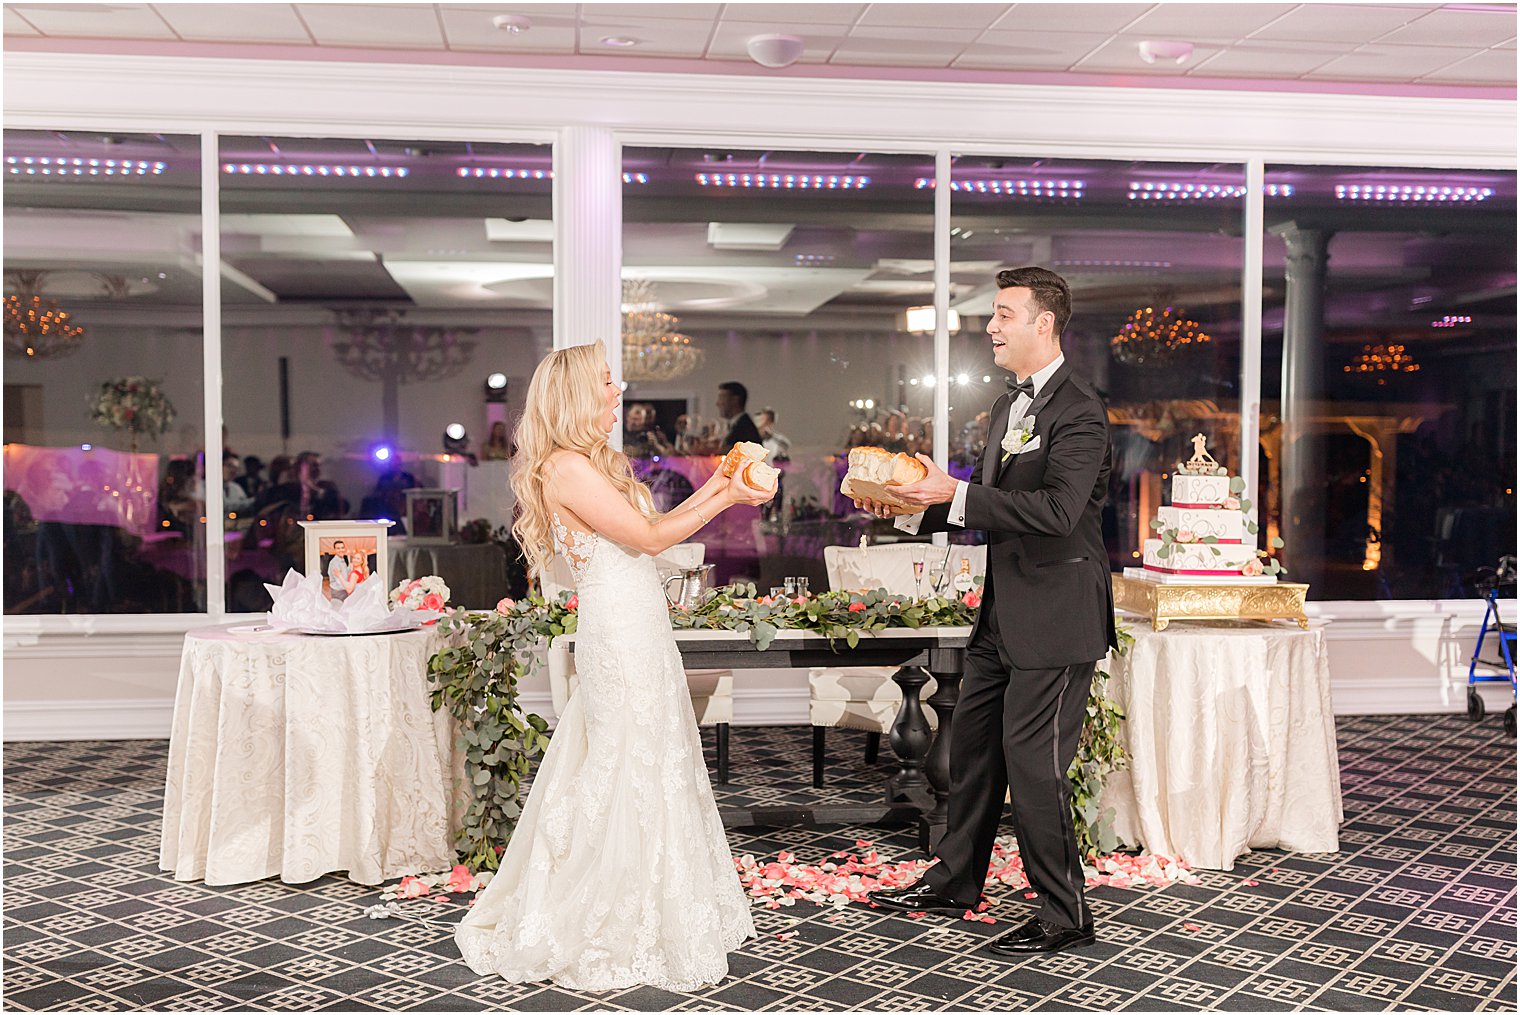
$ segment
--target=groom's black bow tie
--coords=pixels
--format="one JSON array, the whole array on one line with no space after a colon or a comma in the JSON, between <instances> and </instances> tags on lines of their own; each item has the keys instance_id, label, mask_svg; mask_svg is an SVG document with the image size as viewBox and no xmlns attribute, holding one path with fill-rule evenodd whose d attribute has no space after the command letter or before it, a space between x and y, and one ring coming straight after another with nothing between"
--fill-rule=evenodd
<instances>
[{"instance_id":1,"label":"groom's black bow tie","mask_svg":"<svg viewBox=\"0 0 1520 1015\"><path fill-rule=\"evenodd\" d=\"M1032 376L1021 381L1016 381L1012 375L1006 378L1007 387L1010 394L1015 397L1021 393L1033 400L1035 396L1033 380Z\"/></svg>"}]
</instances>

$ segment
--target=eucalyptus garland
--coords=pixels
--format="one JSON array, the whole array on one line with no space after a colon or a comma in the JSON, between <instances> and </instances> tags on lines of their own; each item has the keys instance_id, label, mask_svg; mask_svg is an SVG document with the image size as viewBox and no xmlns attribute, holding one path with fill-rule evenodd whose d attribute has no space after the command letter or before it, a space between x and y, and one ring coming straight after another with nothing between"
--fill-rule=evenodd
<instances>
[{"instance_id":1,"label":"eucalyptus garland","mask_svg":"<svg viewBox=\"0 0 1520 1015\"><path fill-rule=\"evenodd\" d=\"M519 683L540 665L542 648L556 637L576 631L578 598L567 591L551 602L535 594L518 601L503 600L494 613L454 610L438 622L452 643L429 661L433 709L447 708L459 726L471 800L457 841L462 862L473 869L494 869L520 814L522 782L547 745L547 723L538 715L523 715L518 704ZM855 648L862 636L890 628L922 628L971 625L980 596L980 586L959 599L938 597L916 600L879 589L863 592L832 592L798 598L760 597L752 583L720 587L698 610L673 609L670 615L673 628L745 632L758 650L767 650L780 629L808 630ZM1113 849L1112 811L1100 807L1101 784L1108 773L1124 768L1127 758L1117 739L1124 713L1106 695L1106 674L1100 671L1093 683L1083 734L1071 769L1073 818L1084 855ZM1119 654L1125 653L1134 639L1121 627Z\"/></svg>"}]
</instances>

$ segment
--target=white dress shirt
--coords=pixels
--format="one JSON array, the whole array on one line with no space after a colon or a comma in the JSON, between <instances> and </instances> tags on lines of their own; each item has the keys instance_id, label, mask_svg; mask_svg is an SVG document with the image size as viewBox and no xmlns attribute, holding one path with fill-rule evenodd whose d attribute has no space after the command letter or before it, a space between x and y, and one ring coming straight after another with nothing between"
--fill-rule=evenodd
<instances>
[{"instance_id":1,"label":"white dress shirt","mask_svg":"<svg viewBox=\"0 0 1520 1015\"><path fill-rule=\"evenodd\" d=\"M1005 434L998 438L997 446L1001 447L1001 442L1017 423L1023 420L1028 410L1045 385L1064 362L1064 354L1058 354L1055 359L1032 375L1034 398L1022 393L1015 395L1010 410ZM963 480L956 480L957 485L947 517L948 524L964 527L966 495L969 484ZM924 514L920 512L915 514L900 516L894 522L894 527L910 535L917 534ZM988 442L992 443L992 435L988 434Z\"/></svg>"}]
</instances>

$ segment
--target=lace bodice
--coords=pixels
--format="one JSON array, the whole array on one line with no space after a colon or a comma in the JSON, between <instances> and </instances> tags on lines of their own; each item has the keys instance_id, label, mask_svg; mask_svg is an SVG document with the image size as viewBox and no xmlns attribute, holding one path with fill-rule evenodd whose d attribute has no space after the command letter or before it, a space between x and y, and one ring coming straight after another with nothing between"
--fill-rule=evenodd
<instances>
[{"instance_id":1,"label":"lace bodice","mask_svg":"<svg viewBox=\"0 0 1520 1015\"><path fill-rule=\"evenodd\" d=\"M556 551L566 558L578 586L587 576L598 539L597 533L573 529L566 525L558 512L552 512L554 546Z\"/></svg>"}]
</instances>

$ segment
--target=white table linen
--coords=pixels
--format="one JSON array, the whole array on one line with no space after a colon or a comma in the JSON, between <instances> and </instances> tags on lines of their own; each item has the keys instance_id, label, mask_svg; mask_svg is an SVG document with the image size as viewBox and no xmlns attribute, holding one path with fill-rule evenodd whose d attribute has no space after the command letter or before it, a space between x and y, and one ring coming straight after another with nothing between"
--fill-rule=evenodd
<instances>
[{"instance_id":1,"label":"white table linen","mask_svg":"<svg viewBox=\"0 0 1520 1015\"><path fill-rule=\"evenodd\" d=\"M358 883L373 884L405 874L448 869L454 861L453 837L463 813L463 754L457 751L455 726L447 713L430 709L427 660L446 643L435 628L369 636L329 637L276 633L244 633L221 627L190 631L184 644L169 752L160 865L179 881L202 880L211 885L240 884L277 876L286 883L303 883L339 870Z\"/></svg>"},{"instance_id":2,"label":"white table linen","mask_svg":"<svg viewBox=\"0 0 1520 1015\"><path fill-rule=\"evenodd\" d=\"M1231 870L1237 857L1257 847L1316 853L1336 852L1343 813L1327 655L1321 626L1309 630L1257 624L1224 625L1176 620L1162 633L1132 622L1135 643L1127 655L1112 659L1109 695L1126 712L1120 739L1129 755L1129 768L1107 777L1102 805L1115 808L1115 828L1122 842L1182 858L1194 867Z\"/></svg>"}]
</instances>

